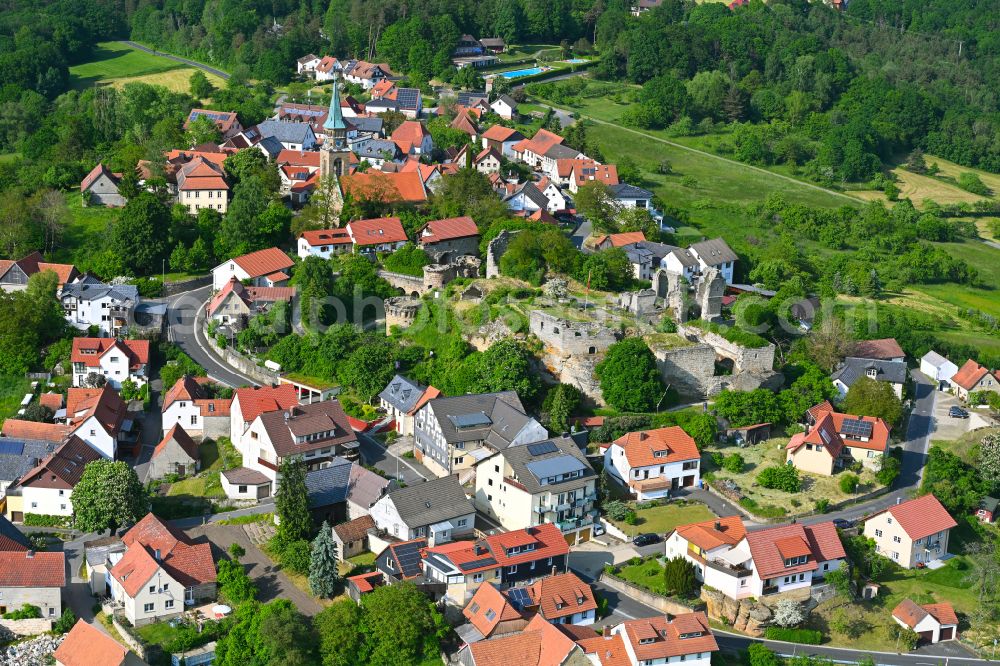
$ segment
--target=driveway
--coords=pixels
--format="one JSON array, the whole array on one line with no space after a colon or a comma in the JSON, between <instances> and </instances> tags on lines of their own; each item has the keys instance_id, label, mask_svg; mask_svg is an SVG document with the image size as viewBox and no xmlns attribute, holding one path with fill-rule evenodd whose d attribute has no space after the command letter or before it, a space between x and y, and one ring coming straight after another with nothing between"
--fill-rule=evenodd
<instances>
[{"instance_id":1,"label":"driveway","mask_svg":"<svg viewBox=\"0 0 1000 666\"><path fill-rule=\"evenodd\" d=\"M244 549L246 553L240 560L246 569L249 576L258 586L258 600L266 602L279 598L290 599L300 612L310 616L317 614L323 609L312 597L295 586L283 572L256 546L252 543L241 526L209 524L184 530L188 536L197 541L207 541L212 544L213 553L217 560L227 554L229 546L234 543L239 543Z\"/></svg>"},{"instance_id":2,"label":"driveway","mask_svg":"<svg viewBox=\"0 0 1000 666\"><path fill-rule=\"evenodd\" d=\"M962 407L961 401L955 396L943 391L937 391L937 396L933 419L933 438L943 440L956 440L973 428L972 421L981 417L969 408L970 418L963 419L950 417L948 412L951 407Z\"/></svg>"}]
</instances>

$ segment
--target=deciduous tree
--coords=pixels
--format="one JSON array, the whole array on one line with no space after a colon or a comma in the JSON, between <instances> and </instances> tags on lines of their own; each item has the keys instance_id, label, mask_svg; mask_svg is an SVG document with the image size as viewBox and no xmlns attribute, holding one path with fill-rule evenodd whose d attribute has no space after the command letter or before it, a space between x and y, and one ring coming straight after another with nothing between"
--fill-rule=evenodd
<instances>
[{"instance_id":1,"label":"deciduous tree","mask_svg":"<svg viewBox=\"0 0 1000 666\"><path fill-rule=\"evenodd\" d=\"M144 487L133 469L124 461L97 460L87 464L79 481L71 493L76 528L86 532L116 531L119 527L137 522L149 509L149 499Z\"/></svg>"},{"instance_id":2,"label":"deciduous tree","mask_svg":"<svg viewBox=\"0 0 1000 666\"><path fill-rule=\"evenodd\" d=\"M608 404L622 411L647 412L656 408L664 393L664 387L653 355L644 341L640 338L631 337L611 345L605 357L595 368L595 375L599 380L602 393Z\"/></svg>"}]
</instances>

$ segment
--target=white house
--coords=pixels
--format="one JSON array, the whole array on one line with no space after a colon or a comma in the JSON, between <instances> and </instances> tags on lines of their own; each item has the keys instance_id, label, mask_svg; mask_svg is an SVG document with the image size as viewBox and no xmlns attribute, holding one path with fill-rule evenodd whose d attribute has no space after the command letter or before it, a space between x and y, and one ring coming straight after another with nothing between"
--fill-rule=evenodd
<instances>
[{"instance_id":1,"label":"white house","mask_svg":"<svg viewBox=\"0 0 1000 666\"><path fill-rule=\"evenodd\" d=\"M266 287L283 286L290 277L286 271L295 264L286 254L277 248L272 247L254 252L222 262L212 270L213 278L213 290L220 290L234 277L239 281L249 280L253 286Z\"/></svg>"},{"instance_id":2,"label":"white house","mask_svg":"<svg viewBox=\"0 0 1000 666\"><path fill-rule=\"evenodd\" d=\"M105 377L108 385L119 390L123 381L130 380L140 387L148 381L147 365L149 360L150 342L146 340L119 340L115 338L73 338L71 357L73 386L78 387L86 386L89 375L94 374Z\"/></svg>"},{"instance_id":3,"label":"white house","mask_svg":"<svg viewBox=\"0 0 1000 666\"><path fill-rule=\"evenodd\" d=\"M491 127L484 132L481 137L482 147L494 149L503 156L509 159L515 159L514 146L525 139L523 135L515 129L508 128L498 124Z\"/></svg>"},{"instance_id":4,"label":"white house","mask_svg":"<svg viewBox=\"0 0 1000 666\"><path fill-rule=\"evenodd\" d=\"M958 638L958 625L959 621L952 605L946 602L920 605L907 598L900 602L892 612L892 616L896 623L917 633L921 642L933 644L946 640L952 640Z\"/></svg>"},{"instance_id":5,"label":"white house","mask_svg":"<svg viewBox=\"0 0 1000 666\"><path fill-rule=\"evenodd\" d=\"M508 120L513 119L517 112L517 103L510 95L502 94L490 104L490 109L502 118Z\"/></svg>"},{"instance_id":6,"label":"white house","mask_svg":"<svg viewBox=\"0 0 1000 666\"><path fill-rule=\"evenodd\" d=\"M830 521L809 526L796 523L747 533L736 517L680 526L669 534L666 540L665 553L667 558L681 557L694 564L698 580L720 591L730 598L740 599L809 588L831 571L841 568L846 556L836 529Z\"/></svg>"},{"instance_id":7,"label":"white house","mask_svg":"<svg viewBox=\"0 0 1000 666\"><path fill-rule=\"evenodd\" d=\"M727 243L721 238L716 238L692 244L689 249L691 253L697 260L702 273L710 267L718 269L728 284L732 284L734 267L738 257L729 247Z\"/></svg>"},{"instance_id":8,"label":"white house","mask_svg":"<svg viewBox=\"0 0 1000 666\"><path fill-rule=\"evenodd\" d=\"M298 59L296 64L297 66L297 73L302 74L315 73L317 64L318 66L322 59L314 54L310 53Z\"/></svg>"},{"instance_id":9,"label":"white house","mask_svg":"<svg viewBox=\"0 0 1000 666\"><path fill-rule=\"evenodd\" d=\"M568 437L560 437L533 443L511 446L479 462L476 466L475 506L479 511L488 515L509 530L521 529L547 523L554 523L559 527L567 541L573 543L589 540L599 511L595 508L597 475L576 443Z\"/></svg>"},{"instance_id":10,"label":"white house","mask_svg":"<svg viewBox=\"0 0 1000 666\"><path fill-rule=\"evenodd\" d=\"M285 410L299 404L299 400L294 386L290 384L281 384L276 387L240 388L235 391L230 407L230 436L232 444L240 451L243 447L243 437L249 427L261 413L270 411Z\"/></svg>"},{"instance_id":11,"label":"white house","mask_svg":"<svg viewBox=\"0 0 1000 666\"><path fill-rule=\"evenodd\" d=\"M269 410L258 414L242 436L238 449L243 456L243 467L259 472L271 480L273 492L279 482L278 472L283 459L296 456L302 457L310 471L329 466L335 457L340 456L349 450L356 452L358 445L355 434L338 400L328 400L305 405L295 405L282 410Z\"/></svg>"},{"instance_id":12,"label":"white house","mask_svg":"<svg viewBox=\"0 0 1000 666\"><path fill-rule=\"evenodd\" d=\"M958 366L943 356L932 350L931 350L920 359L920 371L929 378L936 381L939 386L947 384L958 371Z\"/></svg>"},{"instance_id":13,"label":"white house","mask_svg":"<svg viewBox=\"0 0 1000 666\"><path fill-rule=\"evenodd\" d=\"M430 400L440 396L440 391L434 387L426 387L402 375L396 374L379 396L380 406L390 419L395 422L396 432L404 436L412 436L414 431L414 416L417 410Z\"/></svg>"},{"instance_id":14,"label":"white house","mask_svg":"<svg viewBox=\"0 0 1000 666\"><path fill-rule=\"evenodd\" d=\"M12 514L16 505L22 507L17 511L23 520L24 514L33 514L63 516L73 516L73 509L71 498L72 491L82 475L85 466L90 462L101 459L101 455L77 436L70 436L67 440L58 446L53 453L39 463L7 488L8 515Z\"/></svg>"},{"instance_id":15,"label":"white house","mask_svg":"<svg viewBox=\"0 0 1000 666\"><path fill-rule=\"evenodd\" d=\"M317 145L316 137L311 124L306 122L297 122L273 120L266 120L257 125L257 130L262 140L272 137L280 143L283 149L294 151L313 151Z\"/></svg>"},{"instance_id":16,"label":"white house","mask_svg":"<svg viewBox=\"0 0 1000 666\"><path fill-rule=\"evenodd\" d=\"M700 454L694 440L677 425L653 430L628 433L604 448L604 466L611 478L639 500L644 500L668 497L671 490L697 486L700 476Z\"/></svg>"},{"instance_id":17,"label":"white house","mask_svg":"<svg viewBox=\"0 0 1000 666\"><path fill-rule=\"evenodd\" d=\"M370 514L377 527L399 539L407 540L424 537L433 545L448 542L455 538L473 534L475 518L475 508L455 476L446 476L388 492L371 507Z\"/></svg>"},{"instance_id":18,"label":"white house","mask_svg":"<svg viewBox=\"0 0 1000 666\"><path fill-rule=\"evenodd\" d=\"M356 252L391 252L401 247L407 242L408 238L399 217L380 218L352 221L347 224L346 230Z\"/></svg>"},{"instance_id":19,"label":"white house","mask_svg":"<svg viewBox=\"0 0 1000 666\"><path fill-rule=\"evenodd\" d=\"M180 616L188 605L216 599L216 571L210 543L191 543L183 533L172 528L150 513L123 535L122 541L126 548L125 554L115 553L117 560L108 570L109 591L114 605L122 609L131 624L136 627L150 623Z\"/></svg>"},{"instance_id":20,"label":"white house","mask_svg":"<svg viewBox=\"0 0 1000 666\"><path fill-rule=\"evenodd\" d=\"M567 198L563 193L554 180L544 177L535 183L535 187L543 194L547 200L546 210L550 213L554 213L565 210L569 207Z\"/></svg>"},{"instance_id":21,"label":"white house","mask_svg":"<svg viewBox=\"0 0 1000 666\"><path fill-rule=\"evenodd\" d=\"M831 380L842 398L846 396L850 389L859 379L866 378L876 381L890 384L897 397L902 399L904 388L907 378L907 368L905 363L872 359L848 357L831 376Z\"/></svg>"},{"instance_id":22,"label":"white house","mask_svg":"<svg viewBox=\"0 0 1000 666\"><path fill-rule=\"evenodd\" d=\"M185 374L167 392L163 399L161 424L163 437L175 425L181 425L188 434L196 439L226 437L230 437L231 419L230 410L232 399L212 398L207 397L207 392L198 379Z\"/></svg>"},{"instance_id":23,"label":"white house","mask_svg":"<svg viewBox=\"0 0 1000 666\"><path fill-rule=\"evenodd\" d=\"M679 662L694 666L710 666L712 653L719 649L706 616L702 611L675 615L668 613L661 616L628 620L612 628L611 635L620 637L624 643L628 659L633 666L648 666Z\"/></svg>"},{"instance_id":24,"label":"white house","mask_svg":"<svg viewBox=\"0 0 1000 666\"><path fill-rule=\"evenodd\" d=\"M101 336L115 337L133 321L133 314L136 306L139 302L138 288L134 285L106 285L88 276L78 282L67 284L63 287L60 297L66 319L71 325L80 330L87 330L92 326L96 326Z\"/></svg>"},{"instance_id":25,"label":"white house","mask_svg":"<svg viewBox=\"0 0 1000 666\"><path fill-rule=\"evenodd\" d=\"M932 493L917 498L896 504L883 511L870 516L864 523L863 535L875 542L875 552L910 570L944 558L948 555L950 529L957 527L957 523Z\"/></svg>"},{"instance_id":26,"label":"white house","mask_svg":"<svg viewBox=\"0 0 1000 666\"><path fill-rule=\"evenodd\" d=\"M327 260L333 255L352 252L353 244L346 228L336 228L334 229L310 230L302 232L298 240L297 253L300 258L304 259L310 256L316 256Z\"/></svg>"},{"instance_id":27,"label":"white house","mask_svg":"<svg viewBox=\"0 0 1000 666\"><path fill-rule=\"evenodd\" d=\"M101 389L83 388L70 388L67 393L66 410L66 424L72 427L72 433L88 444L105 458L114 459L117 453L119 438L126 429L127 406L116 391L108 385Z\"/></svg>"}]
</instances>

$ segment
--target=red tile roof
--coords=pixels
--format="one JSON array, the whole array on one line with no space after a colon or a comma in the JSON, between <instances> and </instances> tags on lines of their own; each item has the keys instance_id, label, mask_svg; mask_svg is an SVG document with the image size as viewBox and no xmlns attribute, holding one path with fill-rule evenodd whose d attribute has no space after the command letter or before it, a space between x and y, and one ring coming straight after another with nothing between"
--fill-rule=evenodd
<instances>
[{"instance_id":1,"label":"red tile roof","mask_svg":"<svg viewBox=\"0 0 1000 666\"><path fill-rule=\"evenodd\" d=\"M82 620L78 620L53 654L56 661L63 666L119 666L125 662L128 650L98 628Z\"/></svg>"},{"instance_id":2,"label":"red tile roof","mask_svg":"<svg viewBox=\"0 0 1000 666\"><path fill-rule=\"evenodd\" d=\"M538 155L542 155L553 146L563 143L564 138L556 134L540 128L530 140L524 140L515 145L512 149L516 152L522 152L530 151Z\"/></svg>"},{"instance_id":3,"label":"red tile roof","mask_svg":"<svg viewBox=\"0 0 1000 666\"><path fill-rule=\"evenodd\" d=\"M165 452L170 441L175 441L185 453L194 461L198 461L200 457L198 446L179 423L173 426L162 440L154 449L152 456L154 458L161 455Z\"/></svg>"},{"instance_id":4,"label":"red tile roof","mask_svg":"<svg viewBox=\"0 0 1000 666\"><path fill-rule=\"evenodd\" d=\"M740 542L746 534L746 530L741 518L737 516L733 516L679 526L675 530L681 537L703 550L708 551L723 545L733 546Z\"/></svg>"},{"instance_id":5,"label":"red tile roof","mask_svg":"<svg viewBox=\"0 0 1000 666\"><path fill-rule=\"evenodd\" d=\"M0 428L0 435L11 438L30 439L52 442L61 442L72 433L73 427L61 424L53 424L29 421L18 419L7 419Z\"/></svg>"},{"instance_id":6,"label":"red tile roof","mask_svg":"<svg viewBox=\"0 0 1000 666\"><path fill-rule=\"evenodd\" d=\"M238 121L237 112L226 112L202 109L195 108L190 111L183 126L186 130L192 121L199 116L205 116L215 124L219 131L224 133L230 130Z\"/></svg>"},{"instance_id":7,"label":"red tile roof","mask_svg":"<svg viewBox=\"0 0 1000 666\"><path fill-rule=\"evenodd\" d=\"M488 140L501 142L514 141L519 141L524 139L523 135L516 129L508 128L498 124L492 126L483 133L482 137Z\"/></svg>"},{"instance_id":8,"label":"red tile roof","mask_svg":"<svg viewBox=\"0 0 1000 666\"><path fill-rule=\"evenodd\" d=\"M83 192L90 188L102 175L106 175L111 181L117 184L120 179L120 174L115 174L106 167L102 163L98 163L85 177L81 182L79 191Z\"/></svg>"},{"instance_id":9,"label":"red tile roof","mask_svg":"<svg viewBox=\"0 0 1000 666\"><path fill-rule=\"evenodd\" d=\"M979 383L989 372L988 368L979 365L976 361L969 358L949 381L968 391L974 390ZM1000 380L1000 375L997 379Z\"/></svg>"},{"instance_id":10,"label":"red tile roof","mask_svg":"<svg viewBox=\"0 0 1000 666\"><path fill-rule=\"evenodd\" d=\"M528 620L511 604L508 599L494 584L487 582L479 587L469 602L463 610L463 614L472 625L485 637L490 637L499 623L523 620L526 625Z\"/></svg>"},{"instance_id":11,"label":"red tile roof","mask_svg":"<svg viewBox=\"0 0 1000 666\"><path fill-rule=\"evenodd\" d=\"M375 527L374 521L370 515L363 515L353 520L334 526L333 530L343 543L348 543L362 540L367 534L368 530Z\"/></svg>"},{"instance_id":12,"label":"red tile roof","mask_svg":"<svg viewBox=\"0 0 1000 666\"><path fill-rule=\"evenodd\" d=\"M279 457L299 454L316 449L337 446L356 441L356 436L339 401L335 399L304 405L293 405L285 411L269 411L261 414L260 419L274 450ZM308 435L320 435L315 439L299 442L294 438Z\"/></svg>"},{"instance_id":13,"label":"red tile roof","mask_svg":"<svg viewBox=\"0 0 1000 666\"><path fill-rule=\"evenodd\" d=\"M61 552L38 552L30 551L6 551L0 552L0 588L10 587L33 588L60 588L66 585L65 566L65 554Z\"/></svg>"},{"instance_id":14,"label":"red tile roof","mask_svg":"<svg viewBox=\"0 0 1000 666\"><path fill-rule=\"evenodd\" d=\"M247 254L233 259L247 274L251 278L261 277L290 268L294 265L294 261L278 248L272 247Z\"/></svg>"},{"instance_id":15,"label":"red tile roof","mask_svg":"<svg viewBox=\"0 0 1000 666\"><path fill-rule=\"evenodd\" d=\"M595 245L600 246L606 240L610 240L612 246L617 248L636 243L646 241L645 233L641 231L635 232L626 232L602 236L595 241Z\"/></svg>"},{"instance_id":16,"label":"red tile roof","mask_svg":"<svg viewBox=\"0 0 1000 666\"><path fill-rule=\"evenodd\" d=\"M593 654L598 658L600 666L632 666L623 640L620 634L614 634L610 636L600 636L575 641L587 655Z\"/></svg>"},{"instance_id":17,"label":"red tile roof","mask_svg":"<svg viewBox=\"0 0 1000 666\"><path fill-rule=\"evenodd\" d=\"M475 666L509 666L513 664L520 666L560 666L577 647L575 643L557 628L543 619L540 615L536 615L528 624L523 631L519 633L474 643L469 647Z\"/></svg>"},{"instance_id":18,"label":"red tile roof","mask_svg":"<svg viewBox=\"0 0 1000 666\"><path fill-rule=\"evenodd\" d=\"M700 454L694 441L680 426L671 426L648 431L629 432L614 442L623 448L626 459L630 467L634 468L690 460L700 459Z\"/></svg>"},{"instance_id":19,"label":"red tile roof","mask_svg":"<svg viewBox=\"0 0 1000 666\"><path fill-rule=\"evenodd\" d=\"M403 121L392 133L391 137L393 141L398 141L407 142L413 144L420 144L424 137L431 136L427 129L421 122L414 120Z\"/></svg>"},{"instance_id":20,"label":"red tile roof","mask_svg":"<svg viewBox=\"0 0 1000 666\"><path fill-rule=\"evenodd\" d=\"M577 613L583 613L597 609L596 601L590 586L583 581L574 573L569 572L545 577L535 582L527 588L533 604L539 607L539 611L545 619L551 622L563 617L571 616Z\"/></svg>"},{"instance_id":21,"label":"red tile roof","mask_svg":"<svg viewBox=\"0 0 1000 666\"><path fill-rule=\"evenodd\" d=\"M779 575L788 575L817 569L819 562L845 558L845 552L832 522L828 522L810 526L795 524L775 527L748 533L746 537L757 574L760 578L765 580ZM808 560L804 563L789 567L785 566L783 552L799 552L802 556L808 552Z\"/></svg>"},{"instance_id":22,"label":"red tile roof","mask_svg":"<svg viewBox=\"0 0 1000 666\"><path fill-rule=\"evenodd\" d=\"M933 494L927 494L920 497L897 504L884 511L873 515L868 520L887 512L895 519L910 538L914 540L920 539L957 526L956 522Z\"/></svg>"},{"instance_id":23,"label":"red tile roof","mask_svg":"<svg viewBox=\"0 0 1000 666\"><path fill-rule=\"evenodd\" d=\"M295 388L292 384L281 384L277 387L241 388L236 390L233 405L238 401L242 420L247 423L254 421L259 414L267 412L287 409L298 404L298 400Z\"/></svg>"},{"instance_id":24,"label":"red tile roof","mask_svg":"<svg viewBox=\"0 0 1000 666\"><path fill-rule=\"evenodd\" d=\"M462 238L477 236L479 232L475 222L470 216L464 216L430 221L418 230L419 243L424 244L429 244Z\"/></svg>"},{"instance_id":25,"label":"red tile roof","mask_svg":"<svg viewBox=\"0 0 1000 666\"><path fill-rule=\"evenodd\" d=\"M457 541L425 549L426 553L433 553L442 557L466 573L470 573L536 561L568 554L569 546L558 527L549 522L538 526L491 536L479 541ZM507 555L507 549L513 546L523 546L531 542L536 546L531 550L524 550L512 555ZM490 564L481 563L487 557L493 557Z\"/></svg>"},{"instance_id":26,"label":"red tile roof","mask_svg":"<svg viewBox=\"0 0 1000 666\"><path fill-rule=\"evenodd\" d=\"M891 360L897 358L905 357L905 354L898 343L894 338L884 338L886 339L864 340L855 342L851 351L850 356L861 358L883 360Z\"/></svg>"},{"instance_id":27,"label":"red tile roof","mask_svg":"<svg viewBox=\"0 0 1000 666\"><path fill-rule=\"evenodd\" d=\"M210 543L192 544L184 534L171 528L150 512L121 538L128 551L109 573L119 581L128 595L134 597L138 592L161 566L173 578L186 587L216 581L216 571Z\"/></svg>"},{"instance_id":28,"label":"red tile roof","mask_svg":"<svg viewBox=\"0 0 1000 666\"><path fill-rule=\"evenodd\" d=\"M276 158L276 163L280 165L287 165L299 167L312 167L318 169L320 165L320 151L301 151L284 149L279 152Z\"/></svg>"},{"instance_id":29,"label":"red tile roof","mask_svg":"<svg viewBox=\"0 0 1000 666\"><path fill-rule=\"evenodd\" d=\"M942 603L928 604L921 606L943 625L958 625L958 620L957 615L952 605L946 602L940 602Z\"/></svg>"},{"instance_id":30,"label":"red tile roof","mask_svg":"<svg viewBox=\"0 0 1000 666\"><path fill-rule=\"evenodd\" d=\"M327 245L351 244L351 240L346 228L339 228L335 229L308 230L301 233L300 238L304 239L310 245L314 247L318 246Z\"/></svg>"},{"instance_id":31,"label":"red tile roof","mask_svg":"<svg viewBox=\"0 0 1000 666\"><path fill-rule=\"evenodd\" d=\"M71 363L82 363L89 367L99 367L99 360L107 353L116 349L129 359L129 369L136 369L149 362L150 340L127 340L121 341L114 338L91 338L79 337L72 340Z\"/></svg>"},{"instance_id":32,"label":"red tile roof","mask_svg":"<svg viewBox=\"0 0 1000 666\"><path fill-rule=\"evenodd\" d=\"M719 649L704 612L695 612L672 616L657 616L626 621L621 625L624 638L631 646L638 661L663 659L704 652L713 652Z\"/></svg>"},{"instance_id":33,"label":"red tile roof","mask_svg":"<svg viewBox=\"0 0 1000 666\"><path fill-rule=\"evenodd\" d=\"M403 201L408 202L423 202L428 199L421 175L417 172L393 173L384 173L376 171L370 171L365 173L354 173L340 178L343 192L361 200L387 202Z\"/></svg>"},{"instance_id":34,"label":"red tile roof","mask_svg":"<svg viewBox=\"0 0 1000 666\"><path fill-rule=\"evenodd\" d=\"M347 227L354 244L359 246L374 245L385 243L405 242L407 237L399 217L388 217L372 219L359 220L348 223Z\"/></svg>"},{"instance_id":35,"label":"red tile roof","mask_svg":"<svg viewBox=\"0 0 1000 666\"><path fill-rule=\"evenodd\" d=\"M952 605L946 602L934 604L919 605L907 598L903 600L894 608L892 615L909 627L913 629L929 615L943 625L958 625L958 619Z\"/></svg>"},{"instance_id":36,"label":"red tile roof","mask_svg":"<svg viewBox=\"0 0 1000 666\"><path fill-rule=\"evenodd\" d=\"M66 413L68 424L75 426L92 417L96 418L109 434L116 436L127 414L127 406L115 390L106 385L103 389L79 388L68 388Z\"/></svg>"},{"instance_id":37,"label":"red tile roof","mask_svg":"<svg viewBox=\"0 0 1000 666\"><path fill-rule=\"evenodd\" d=\"M60 393L47 392L39 395L39 404L50 409L54 412L62 408L63 404L63 397Z\"/></svg>"},{"instance_id":38,"label":"red tile roof","mask_svg":"<svg viewBox=\"0 0 1000 666\"><path fill-rule=\"evenodd\" d=\"M373 591L375 587L379 587L384 584L383 573L376 571L349 577L346 579L356 586L360 594L364 594Z\"/></svg>"}]
</instances>

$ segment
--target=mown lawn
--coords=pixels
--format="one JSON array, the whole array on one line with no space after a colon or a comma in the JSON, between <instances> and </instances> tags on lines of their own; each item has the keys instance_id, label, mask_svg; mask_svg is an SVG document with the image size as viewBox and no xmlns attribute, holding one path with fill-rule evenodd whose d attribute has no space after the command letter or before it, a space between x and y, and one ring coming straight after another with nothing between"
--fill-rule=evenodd
<instances>
[{"instance_id":1,"label":"mown lawn","mask_svg":"<svg viewBox=\"0 0 1000 666\"><path fill-rule=\"evenodd\" d=\"M71 84L76 88L83 88L99 83L121 78L148 75L186 67L182 63L141 51L117 42L104 42L97 45L94 51L94 56L90 61L70 67Z\"/></svg>"},{"instance_id":2,"label":"mown lawn","mask_svg":"<svg viewBox=\"0 0 1000 666\"><path fill-rule=\"evenodd\" d=\"M167 496L188 496L208 498L220 498L225 496L221 486L220 473L225 470L240 466L240 456L227 438L221 438L217 441L206 440L199 445L202 471L195 475L173 483L168 491Z\"/></svg>"},{"instance_id":3,"label":"mown lawn","mask_svg":"<svg viewBox=\"0 0 1000 666\"><path fill-rule=\"evenodd\" d=\"M66 227L51 258L55 261L75 264L84 271L92 258L86 248L88 241L106 236L109 226L118 217L118 210L101 206L83 206L79 193L72 192L65 194L69 214L66 220Z\"/></svg>"},{"instance_id":4,"label":"mown lawn","mask_svg":"<svg viewBox=\"0 0 1000 666\"><path fill-rule=\"evenodd\" d=\"M16 414L25 395L30 392L30 381L24 377L10 376L0 376L0 425L2 425L5 419L13 417Z\"/></svg>"},{"instance_id":5,"label":"mown lawn","mask_svg":"<svg viewBox=\"0 0 1000 666\"><path fill-rule=\"evenodd\" d=\"M621 521L612 521L618 528L630 535L647 532L662 534L669 532L679 525L710 520L716 516L704 505L697 502L678 501L669 501L666 505L636 510L638 521L634 526ZM635 506L634 502L630 505Z\"/></svg>"},{"instance_id":6,"label":"mown lawn","mask_svg":"<svg viewBox=\"0 0 1000 666\"><path fill-rule=\"evenodd\" d=\"M659 594L665 594L666 590L663 575L664 568L657 558L648 558L637 564L628 564L622 567L616 575L638 586Z\"/></svg>"}]
</instances>

